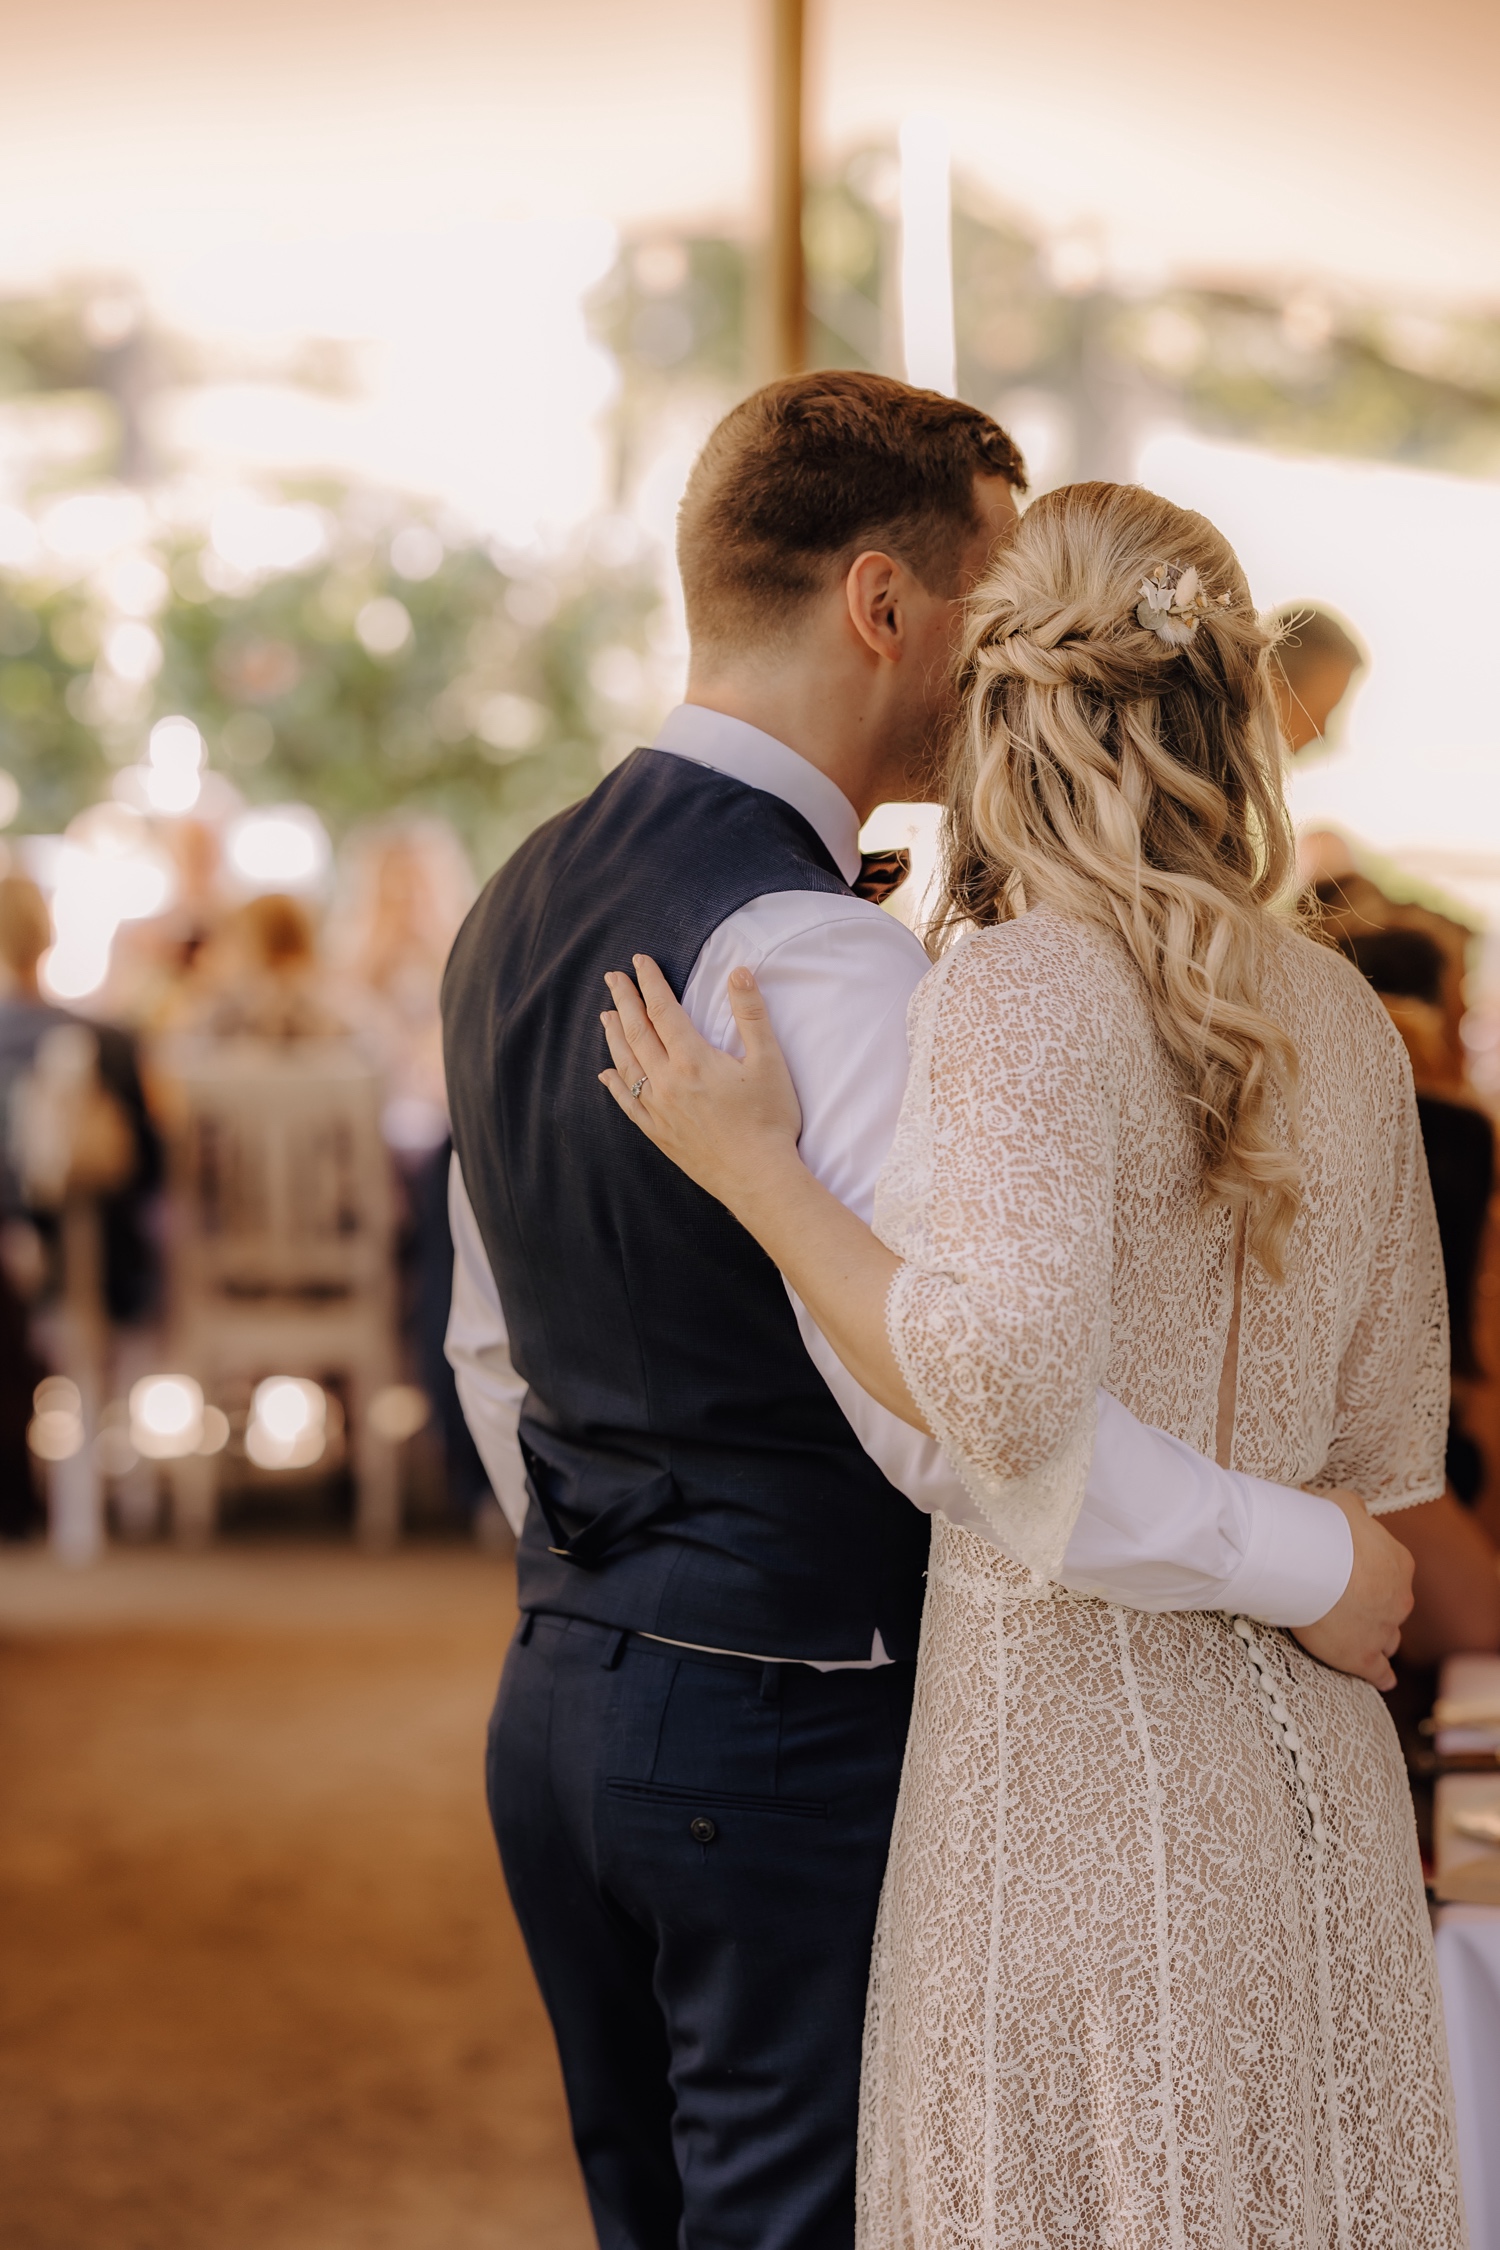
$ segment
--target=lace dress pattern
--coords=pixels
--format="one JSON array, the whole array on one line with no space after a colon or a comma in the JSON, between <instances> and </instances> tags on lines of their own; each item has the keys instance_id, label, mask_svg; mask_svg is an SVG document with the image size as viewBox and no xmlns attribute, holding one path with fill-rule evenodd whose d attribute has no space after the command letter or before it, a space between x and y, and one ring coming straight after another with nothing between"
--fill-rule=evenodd
<instances>
[{"instance_id":1,"label":"lace dress pattern","mask_svg":"<svg viewBox=\"0 0 1500 2250\"><path fill-rule=\"evenodd\" d=\"M1067 1593L1051 1582L1081 1500L1095 1387L1210 1454L1234 1294L1232 1220L1202 1200L1181 1098L1123 947L1044 908L954 948L912 1002L912 1080L876 1211L876 1231L905 1260L890 1294L890 1333L908 1383L993 1530L990 1540L937 1519L912 1728L871 1976L861 2130L860 2250L1460 2250L1464 2241L1441 2019L1409 1797L1392 1725L1375 1690L1316 1664L1287 1633L1214 1614L1148 1615ZM1427 1500L1442 1489L1448 1346L1441 1265L1406 1058L1382 1008L1349 965L1290 931L1275 939L1267 998L1298 1044L1306 1196L1280 1287L1247 1260L1242 1283L1232 1465L1288 1483L1355 1485L1379 1510Z\"/></svg>"}]
</instances>

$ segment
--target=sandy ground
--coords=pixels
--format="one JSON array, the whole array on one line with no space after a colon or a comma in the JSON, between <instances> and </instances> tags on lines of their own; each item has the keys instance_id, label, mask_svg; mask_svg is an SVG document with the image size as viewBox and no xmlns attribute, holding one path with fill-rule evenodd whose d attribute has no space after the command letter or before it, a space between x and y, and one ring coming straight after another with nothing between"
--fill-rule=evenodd
<instances>
[{"instance_id":1,"label":"sandy ground","mask_svg":"<svg viewBox=\"0 0 1500 2250\"><path fill-rule=\"evenodd\" d=\"M481 1797L483 1729L513 1608L508 1569L472 1551L416 1550L377 1560L333 1548L238 1548L193 1558L164 1550L113 1554L95 1571L65 1575L40 1554L0 1559L0 2241L7 2250L527 2250L586 2250L592 2240L569 2146L553 2049L499 1876Z\"/></svg>"}]
</instances>

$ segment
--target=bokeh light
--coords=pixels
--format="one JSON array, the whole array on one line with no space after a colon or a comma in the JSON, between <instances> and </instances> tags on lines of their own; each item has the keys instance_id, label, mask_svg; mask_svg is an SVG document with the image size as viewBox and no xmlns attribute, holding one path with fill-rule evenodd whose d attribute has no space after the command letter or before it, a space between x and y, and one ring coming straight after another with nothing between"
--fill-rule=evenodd
<instances>
[{"instance_id":1,"label":"bokeh light","mask_svg":"<svg viewBox=\"0 0 1500 2250\"><path fill-rule=\"evenodd\" d=\"M243 885L255 890L281 889L296 892L315 890L322 881L330 864L331 848L326 829L311 808L293 803L243 813L230 825L225 842L225 860Z\"/></svg>"},{"instance_id":2,"label":"bokeh light","mask_svg":"<svg viewBox=\"0 0 1500 2250\"><path fill-rule=\"evenodd\" d=\"M183 1458L197 1452L204 1434L204 1399L200 1384L188 1375L163 1373L143 1378L132 1386L129 1396L129 1435L134 1448L145 1458L164 1460Z\"/></svg>"},{"instance_id":3,"label":"bokeh light","mask_svg":"<svg viewBox=\"0 0 1500 2250\"><path fill-rule=\"evenodd\" d=\"M320 510L307 504L274 504L248 493L228 496L215 505L209 522L212 552L238 576L248 579L264 573L295 571L306 567L327 550L327 522Z\"/></svg>"},{"instance_id":4,"label":"bokeh light","mask_svg":"<svg viewBox=\"0 0 1500 2250\"><path fill-rule=\"evenodd\" d=\"M153 809L167 815L187 813L196 805L202 793L201 770L206 759L202 735L193 720L180 716L168 716L157 721L150 733L147 770L143 778L144 793Z\"/></svg>"},{"instance_id":5,"label":"bokeh light","mask_svg":"<svg viewBox=\"0 0 1500 2250\"><path fill-rule=\"evenodd\" d=\"M358 638L368 653L379 659L388 659L400 655L412 640L412 624L409 612L401 601L390 595L373 599L362 607L356 616L355 627Z\"/></svg>"},{"instance_id":6,"label":"bokeh light","mask_svg":"<svg viewBox=\"0 0 1500 2250\"><path fill-rule=\"evenodd\" d=\"M55 1412L78 1415L82 1412L82 1396L79 1386L70 1378L58 1375L45 1377L37 1386L33 1395L33 1409L36 1414Z\"/></svg>"},{"instance_id":7,"label":"bokeh light","mask_svg":"<svg viewBox=\"0 0 1500 2250\"><path fill-rule=\"evenodd\" d=\"M371 1399L368 1411L369 1428L376 1437L387 1443L402 1443L426 1425L431 1415L431 1403L426 1392L411 1384L392 1384L379 1389Z\"/></svg>"},{"instance_id":8,"label":"bokeh light","mask_svg":"<svg viewBox=\"0 0 1500 2250\"><path fill-rule=\"evenodd\" d=\"M322 1387L308 1379L276 1375L258 1383L244 1440L247 1457L258 1467L272 1471L314 1466L325 1453L329 1405Z\"/></svg>"},{"instance_id":9,"label":"bokeh light","mask_svg":"<svg viewBox=\"0 0 1500 2250\"><path fill-rule=\"evenodd\" d=\"M213 1456L223 1451L228 1444L231 1434L231 1425L228 1417L220 1407L208 1405L204 1407L201 1436L196 1450L202 1456Z\"/></svg>"},{"instance_id":10,"label":"bokeh light","mask_svg":"<svg viewBox=\"0 0 1500 2250\"><path fill-rule=\"evenodd\" d=\"M170 864L156 847L141 815L122 805L112 803L93 806L74 820L50 860L51 910L56 940L39 965L43 987L60 1000L80 999L99 989L108 975L112 946L120 923L159 914L172 897L175 878Z\"/></svg>"},{"instance_id":11,"label":"bokeh light","mask_svg":"<svg viewBox=\"0 0 1500 2250\"><path fill-rule=\"evenodd\" d=\"M46 1463L56 1463L70 1459L81 1450L85 1441L85 1428L81 1414L58 1408L50 1408L35 1415L28 1425L26 1434L29 1448L36 1457Z\"/></svg>"},{"instance_id":12,"label":"bokeh light","mask_svg":"<svg viewBox=\"0 0 1500 2250\"><path fill-rule=\"evenodd\" d=\"M399 576L409 581L420 582L432 578L441 567L445 551L441 537L426 524L411 524L402 528L391 541L390 556L392 567Z\"/></svg>"}]
</instances>

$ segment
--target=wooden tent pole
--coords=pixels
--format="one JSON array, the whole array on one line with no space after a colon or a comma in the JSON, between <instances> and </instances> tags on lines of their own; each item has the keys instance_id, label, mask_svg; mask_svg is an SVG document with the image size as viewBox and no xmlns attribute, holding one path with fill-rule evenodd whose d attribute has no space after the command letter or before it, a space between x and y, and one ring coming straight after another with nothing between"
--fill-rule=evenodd
<instances>
[{"instance_id":1,"label":"wooden tent pole","mask_svg":"<svg viewBox=\"0 0 1500 2250\"><path fill-rule=\"evenodd\" d=\"M771 351L775 376L798 372L805 366L807 346L806 285L802 233L804 190L803 111L806 0L771 0L773 19L772 102L771 237L769 268Z\"/></svg>"}]
</instances>

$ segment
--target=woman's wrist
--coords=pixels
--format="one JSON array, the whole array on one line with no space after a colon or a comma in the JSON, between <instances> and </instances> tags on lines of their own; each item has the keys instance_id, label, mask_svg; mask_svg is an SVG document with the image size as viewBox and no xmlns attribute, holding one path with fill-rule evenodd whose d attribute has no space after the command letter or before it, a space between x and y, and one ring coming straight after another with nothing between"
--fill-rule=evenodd
<instances>
[{"instance_id":1,"label":"woman's wrist","mask_svg":"<svg viewBox=\"0 0 1500 2250\"><path fill-rule=\"evenodd\" d=\"M775 1257L774 1239L782 1234L795 1207L807 1190L818 1187L801 1158L795 1138L769 1133L759 1148L737 1150L734 1173L723 1198L732 1215Z\"/></svg>"}]
</instances>

